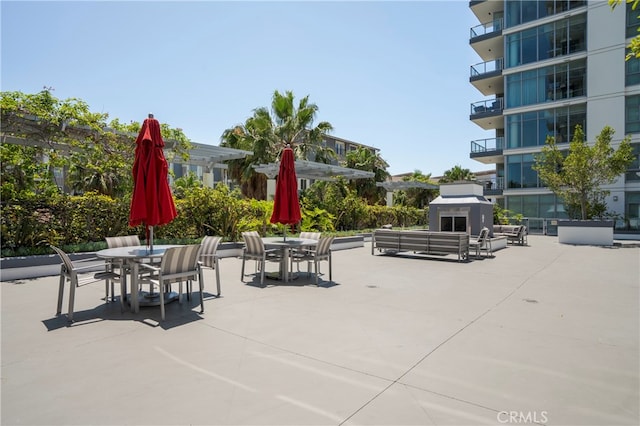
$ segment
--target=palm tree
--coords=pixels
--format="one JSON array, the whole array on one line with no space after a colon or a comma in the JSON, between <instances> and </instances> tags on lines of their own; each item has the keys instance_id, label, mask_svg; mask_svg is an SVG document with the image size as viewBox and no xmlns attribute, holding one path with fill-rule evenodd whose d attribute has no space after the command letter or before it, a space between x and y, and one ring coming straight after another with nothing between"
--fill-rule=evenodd
<instances>
[{"instance_id":1,"label":"palm tree","mask_svg":"<svg viewBox=\"0 0 640 426\"><path fill-rule=\"evenodd\" d=\"M468 169L464 169L459 165L457 165L452 168L444 172L443 177L438 181L441 183L446 183L460 181L475 181L476 179L475 175Z\"/></svg>"},{"instance_id":2,"label":"palm tree","mask_svg":"<svg viewBox=\"0 0 640 426\"><path fill-rule=\"evenodd\" d=\"M438 189L408 188L406 192L403 204L408 206L412 206L418 208L423 208L428 205L431 201L437 197L439 191ZM403 181L413 181L435 184L431 179L431 174L424 175L420 170L415 170L412 174L403 178Z\"/></svg>"},{"instance_id":3,"label":"palm tree","mask_svg":"<svg viewBox=\"0 0 640 426\"><path fill-rule=\"evenodd\" d=\"M354 169L373 172L375 177L371 179L362 179L354 180L352 186L357 192L359 196L365 198L369 204L377 204L384 201L385 193L384 189L376 186L376 182L383 182L387 180L389 176L387 169L389 165L378 153L366 148L359 146L356 150L352 150L346 154L345 166Z\"/></svg>"},{"instance_id":4,"label":"palm tree","mask_svg":"<svg viewBox=\"0 0 640 426\"><path fill-rule=\"evenodd\" d=\"M266 176L254 171L253 166L261 164L274 162L282 149L288 144L293 148L298 158L326 162L335 157L335 153L329 148L323 147L323 136L334 129L329 122L320 122L317 126L312 127L318 108L315 104L309 103L308 96L303 97L296 107L293 94L290 90L282 94L276 90L272 98L271 113L264 107L255 109L252 117L248 118L244 124L225 130L221 138L221 146L253 151L253 155L240 160L234 160L229 163L229 174L240 183L243 195L258 199L266 199Z\"/></svg>"}]
</instances>

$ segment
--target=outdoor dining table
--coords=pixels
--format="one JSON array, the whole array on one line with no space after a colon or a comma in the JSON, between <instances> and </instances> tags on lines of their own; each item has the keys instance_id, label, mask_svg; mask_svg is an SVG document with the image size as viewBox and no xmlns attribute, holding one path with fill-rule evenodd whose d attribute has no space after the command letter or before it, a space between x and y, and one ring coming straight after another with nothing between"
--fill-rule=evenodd
<instances>
[{"instance_id":1,"label":"outdoor dining table","mask_svg":"<svg viewBox=\"0 0 640 426\"><path fill-rule=\"evenodd\" d=\"M277 248L281 250L282 254L280 262L278 278L287 283L291 279L288 268L290 251L295 248L312 247L317 245L318 241L314 239L305 239L288 237L285 239L282 237L263 237L262 240L266 249L272 249Z\"/></svg>"},{"instance_id":2,"label":"outdoor dining table","mask_svg":"<svg viewBox=\"0 0 640 426\"><path fill-rule=\"evenodd\" d=\"M159 305L159 294L154 297L152 292L147 293L143 292L142 297L143 302L141 304L139 295L137 290L138 286L139 264L146 260L157 259L161 259L168 248L179 246L177 245L155 245L152 251L149 246L142 245L140 246L130 246L104 249L95 253L97 257L110 260L120 260L129 266L131 277L131 291L130 304L132 312L139 312L140 305L148 306ZM165 304L177 298L177 293L170 293L165 299ZM123 279L127 279L124 275ZM159 291L164 291L160 288Z\"/></svg>"}]
</instances>

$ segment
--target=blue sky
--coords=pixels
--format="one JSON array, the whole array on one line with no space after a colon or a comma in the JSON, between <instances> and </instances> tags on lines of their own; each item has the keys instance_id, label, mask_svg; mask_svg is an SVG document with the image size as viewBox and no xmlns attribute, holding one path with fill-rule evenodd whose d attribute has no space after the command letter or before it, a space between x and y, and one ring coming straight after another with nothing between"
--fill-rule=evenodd
<instances>
[{"instance_id":1,"label":"blue sky","mask_svg":"<svg viewBox=\"0 0 640 426\"><path fill-rule=\"evenodd\" d=\"M481 61L469 45L469 29L479 23L468 8L468 1L327 1L321 2L295 1L103 2L1 1L1 90L35 93L47 85L58 99L80 98L95 112L105 112L123 122L142 121L150 111L162 122L181 129L194 142L218 145L222 131L246 120L256 107L269 107L274 90L293 92L297 99L307 95L320 108L315 122L328 121L335 127L332 135L379 148L393 175L417 170L437 176L457 164L477 172L491 167L469 159L470 141L492 136L469 121L470 104L485 98L469 84L469 67Z\"/></svg>"}]
</instances>

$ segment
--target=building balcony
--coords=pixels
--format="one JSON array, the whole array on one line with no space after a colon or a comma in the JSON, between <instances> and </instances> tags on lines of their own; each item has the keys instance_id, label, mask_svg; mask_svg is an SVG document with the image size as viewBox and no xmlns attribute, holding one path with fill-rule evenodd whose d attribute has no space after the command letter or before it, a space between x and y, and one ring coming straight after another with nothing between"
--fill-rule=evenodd
<instances>
[{"instance_id":1,"label":"building balcony","mask_svg":"<svg viewBox=\"0 0 640 426\"><path fill-rule=\"evenodd\" d=\"M504 187L504 177L497 177L493 179L485 182L485 186L483 190L483 194L485 197L489 196L493 197L498 196L502 196Z\"/></svg>"},{"instance_id":2,"label":"building balcony","mask_svg":"<svg viewBox=\"0 0 640 426\"><path fill-rule=\"evenodd\" d=\"M495 137L497 138L492 138L476 140L471 142L471 151L470 158L471 158L484 164L497 164L503 162L503 155L504 137Z\"/></svg>"},{"instance_id":3,"label":"building balcony","mask_svg":"<svg viewBox=\"0 0 640 426\"><path fill-rule=\"evenodd\" d=\"M503 24L503 19L499 18L476 26L470 29L470 45L482 59L486 61L499 57L503 57L504 53L502 32Z\"/></svg>"},{"instance_id":4,"label":"building balcony","mask_svg":"<svg viewBox=\"0 0 640 426\"><path fill-rule=\"evenodd\" d=\"M498 98L475 102L471 104L470 120L485 130L495 129L504 127L502 117L504 97L496 97Z\"/></svg>"},{"instance_id":5,"label":"building balcony","mask_svg":"<svg viewBox=\"0 0 640 426\"><path fill-rule=\"evenodd\" d=\"M503 11L504 1L488 0L471 0L468 6L481 23L489 20L498 13Z\"/></svg>"},{"instance_id":6,"label":"building balcony","mask_svg":"<svg viewBox=\"0 0 640 426\"><path fill-rule=\"evenodd\" d=\"M473 65L470 68L470 83L485 96L494 95L500 93L504 93L504 79L502 75L503 67L503 58L500 58Z\"/></svg>"}]
</instances>

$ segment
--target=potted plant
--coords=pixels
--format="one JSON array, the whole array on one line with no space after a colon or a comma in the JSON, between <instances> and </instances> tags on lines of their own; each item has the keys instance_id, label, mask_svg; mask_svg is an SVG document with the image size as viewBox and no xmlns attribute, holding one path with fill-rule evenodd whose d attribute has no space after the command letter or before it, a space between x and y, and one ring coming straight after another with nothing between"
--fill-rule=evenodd
<instances>
[{"instance_id":1,"label":"potted plant","mask_svg":"<svg viewBox=\"0 0 640 426\"><path fill-rule=\"evenodd\" d=\"M633 160L630 136L624 137L616 150L610 145L615 130L608 126L604 127L593 144L587 144L581 126L577 125L572 139L567 150L558 148L554 137L547 137L546 144L536 159L534 170L538 172L541 181L557 196L563 200L567 211L574 220L558 221L558 235L560 243L581 244L613 245L613 220L602 219L607 215L605 198L610 192L601 187L612 183L624 172Z\"/></svg>"}]
</instances>

